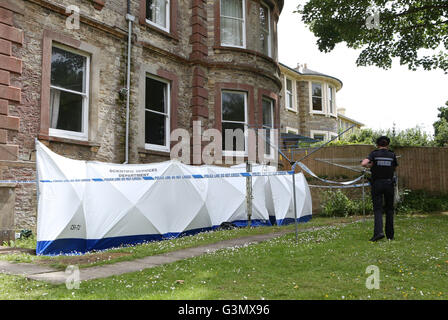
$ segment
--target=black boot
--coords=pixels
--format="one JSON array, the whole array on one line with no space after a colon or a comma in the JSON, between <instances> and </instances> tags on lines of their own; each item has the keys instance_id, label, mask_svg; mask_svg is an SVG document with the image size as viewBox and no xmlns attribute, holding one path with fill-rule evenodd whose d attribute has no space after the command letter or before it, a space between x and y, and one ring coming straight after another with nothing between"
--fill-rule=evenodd
<instances>
[{"instance_id":1,"label":"black boot","mask_svg":"<svg viewBox=\"0 0 448 320\"><path fill-rule=\"evenodd\" d=\"M382 234L379 234L375 236L372 237L369 241L375 242L379 240L384 238L385 237L384 234L380 233Z\"/></svg>"}]
</instances>

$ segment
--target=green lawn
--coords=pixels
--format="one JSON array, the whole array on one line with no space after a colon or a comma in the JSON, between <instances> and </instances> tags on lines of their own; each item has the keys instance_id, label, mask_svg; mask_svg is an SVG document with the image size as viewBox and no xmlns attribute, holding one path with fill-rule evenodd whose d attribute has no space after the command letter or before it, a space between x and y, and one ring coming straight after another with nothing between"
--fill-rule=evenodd
<instances>
[{"instance_id":1,"label":"green lawn","mask_svg":"<svg viewBox=\"0 0 448 320\"><path fill-rule=\"evenodd\" d=\"M415 216L397 216L396 221L396 240L391 242L384 240L374 243L368 241L372 234L372 220L361 221L346 225L332 225L319 230L299 234L299 243L295 243L295 237L293 233L268 242L244 247L221 250L214 253L139 272L97 280L82 282L79 290L69 290L63 285L56 286L41 282L29 281L17 276L0 275L0 299L7 299L284 299L448 299L448 216L432 214ZM366 289L366 268L371 265L378 266L380 274L380 289ZM328 225L328 220L315 219L314 224Z\"/></svg>"},{"instance_id":2,"label":"green lawn","mask_svg":"<svg viewBox=\"0 0 448 320\"><path fill-rule=\"evenodd\" d=\"M181 237L167 241L159 241L149 242L141 245L125 247L107 250L98 253L93 252L80 256L38 256L21 253L16 254L0 255L0 260L5 260L13 262L35 263L44 264L60 269L64 269L69 265L77 265L81 268L132 260L148 256L166 253L171 251L214 243L221 241L259 234L264 234L286 229L289 230L294 230L294 225L281 226L246 228L238 228L230 230L218 230L210 232L205 232L192 236ZM299 224L299 230L307 229L315 227L352 222L360 219L360 217L337 217L333 218L323 217L321 218L313 219L309 222L304 224ZM26 248L35 250L36 246L36 239L34 237L22 240L18 240L15 244L18 247Z\"/></svg>"}]
</instances>

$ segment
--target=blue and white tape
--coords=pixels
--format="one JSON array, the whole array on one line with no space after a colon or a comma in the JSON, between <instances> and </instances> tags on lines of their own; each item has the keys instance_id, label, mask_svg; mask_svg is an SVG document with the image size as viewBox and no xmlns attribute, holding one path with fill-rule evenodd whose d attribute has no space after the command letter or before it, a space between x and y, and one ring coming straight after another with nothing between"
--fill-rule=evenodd
<instances>
[{"instance_id":1,"label":"blue and white tape","mask_svg":"<svg viewBox=\"0 0 448 320\"><path fill-rule=\"evenodd\" d=\"M275 172L253 172L231 173L207 174L178 175L156 176L123 177L107 178L94 178L72 179L52 179L54 180L42 179L38 181L41 183L73 183L96 182L115 182L138 181L165 180L177 180L200 179L234 178L241 177L250 177L273 176L278 176L293 175L295 171L277 171ZM0 183L35 184L37 180L0 180Z\"/></svg>"},{"instance_id":2,"label":"blue and white tape","mask_svg":"<svg viewBox=\"0 0 448 320\"><path fill-rule=\"evenodd\" d=\"M351 188L366 187L371 185L369 183L365 183L363 184L356 184L350 185L332 186L314 185L309 185L310 188L323 188L336 189L347 188Z\"/></svg>"},{"instance_id":3,"label":"blue and white tape","mask_svg":"<svg viewBox=\"0 0 448 320\"><path fill-rule=\"evenodd\" d=\"M363 178L365 176L363 175L362 175L355 179L350 181L341 182L324 179L319 177L314 173L304 164L300 162L295 163L300 166L302 169L303 170L315 178L323 182L332 184L336 184L345 185L343 186L351 185L356 182L357 182ZM351 186L349 187L353 187L355 186Z\"/></svg>"}]
</instances>

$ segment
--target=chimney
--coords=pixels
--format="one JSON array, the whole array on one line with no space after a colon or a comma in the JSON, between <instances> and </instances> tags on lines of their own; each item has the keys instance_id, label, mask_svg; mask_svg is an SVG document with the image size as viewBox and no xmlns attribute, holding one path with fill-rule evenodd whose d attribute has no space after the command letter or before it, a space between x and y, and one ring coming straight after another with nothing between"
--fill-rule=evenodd
<instances>
[{"instance_id":1,"label":"chimney","mask_svg":"<svg viewBox=\"0 0 448 320\"><path fill-rule=\"evenodd\" d=\"M339 108L338 107L337 111L339 114L344 115L345 115L346 109L347 108L341 108L343 107Z\"/></svg>"}]
</instances>

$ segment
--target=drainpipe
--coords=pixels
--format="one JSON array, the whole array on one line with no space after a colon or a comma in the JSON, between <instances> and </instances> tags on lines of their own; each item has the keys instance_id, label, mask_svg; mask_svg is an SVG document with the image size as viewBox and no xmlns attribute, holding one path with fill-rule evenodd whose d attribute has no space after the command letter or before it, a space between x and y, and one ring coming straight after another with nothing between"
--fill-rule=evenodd
<instances>
[{"instance_id":1,"label":"drainpipe","mask_svg":"<svg viewBox=\"0 0 448 320\"><path fill-rule=\"evenodd\" d=\"M126 93L126 126L125 149L125 160L124 164L128 164L129 160L129 118L130 112L129 108L130 102L130 78L131 56L132 32L132 24L135 20L135 17L130 14L130 0L127 0L127 10L126 19L128 22L128 39L127 58Z\"/></svg>"}]
</instances>

